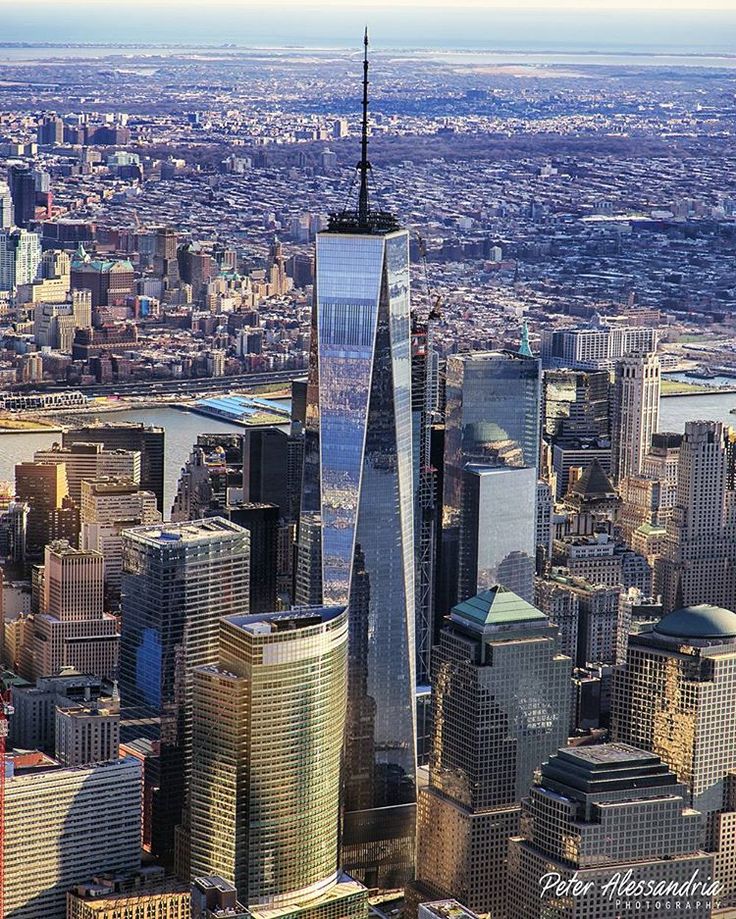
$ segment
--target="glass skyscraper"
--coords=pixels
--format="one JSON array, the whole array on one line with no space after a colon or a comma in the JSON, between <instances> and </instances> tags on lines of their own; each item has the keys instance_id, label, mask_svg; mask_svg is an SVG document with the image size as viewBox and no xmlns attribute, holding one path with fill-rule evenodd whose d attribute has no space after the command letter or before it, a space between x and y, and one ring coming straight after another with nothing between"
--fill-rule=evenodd
<instances>
[{"instance_id":1,"label":"glass skyscraper","mask_svg":"<svg viewBox=\"0 0 736 919\"><path fill-rule=\"evenodd\" d=\"M474 595L477 587L461 581L460 564L460 534L465 503L464 493L465 469L468 464L490 466L538 469L540 433L540 361L531 355L507 350L452 355L447 361L446 384L446 431L445 435L440 583L436 615L446 614L455 603ZM536 505L536 477L531 500Z\"/></svg>"},{"instance_id":2,"label":"glass skyscraper","mask_svg":"<svg viewBox=\"0 0 736 919\"><path fill-rule=\"evenodd\" d=\"M462 473L466 463L538 467L540 424L540 364L539 359L511 351L504 350L454 355L447 360L445 466L443 523L452 526L462 508Z\"/></svg>"},{"instance_id":3,"label":"glass skyscraper","mask_svg":"<svg viewBox=\"0 0 736 919\"><path fill-rule=\"evenodd\" d=\"M461 521L459 555L459 594L464 597L474 596L478 591L500 585L512 591L529 603L533 602L536 546L536 509L537 475L536 468L492 467L469 464L464 469L463 498L463 511Z\"/></svg>"},{"instance_id":4,"label":"glass skyscraper","mask_svg":"<svg viewBox=\"0 0 736 919\"><path fill-rule=\"evenodd\" d=\"M249 600L249 533L226 519L215 518L176 524L158 524L133 528L123 532L122 616L120 682L122 709L121 735L125 742L141 737L160 741L161 783L152 817L154 853L171 860L175 827L180 823L184 806L188 751L191 735L191 675L193 668L217 661L219 620L221 616L247 613Z\"/></svg>"},{"instance_id":5,"label":"glass skyscraper","mask_svg":"<svg viewBox=\"0 0 736 919\"><path fill-rule=\"evenodd\" d=\"M399 886L412 867L416 768L414 689L415 680L412 432L408 233L387 219L362 226L337 218L317 239L315 334L319 409L319 491L322 532L322 591L325 604L349 604L350 636L349 696L345 770L345 814L343 855L346 869L373 886Z\"/></svg>"},{"instance_id":6,"label":"glass skyscraper","mask_svg":"<svg viewBox=\"0 0 736 919\"><path fill-rule=\"evenodd\" d=\"M332 214L327 229L317 235L315 285L305 428L305 451L297 597L315 603L321 577L321 603L348 607L349 635L348 697L344 758L342 856L343 868L370 887L399 888L413 875L416 801L416 773L414 520L409 235L390 213L370 209L368 198L368 36L365 32L362 139L357 207Z\"/></svg>"},{"instance_id":7,"label":"glass skyscraper","mask_svg":"<svg viewBox=\"0 0 736 919\"><path fill-rule=\"evenodd\" d=\"M219 875L236 886L239 899L248 904L251 914L273 915L274 911L313 917L330 915L330 907L338 908L341 919L366 916L365 890L338 871L338 850L342 752L346 710L348 623L343 606L222 618L217 664L196 668L193 674L193 749L191 783L191 876Z\"/></svg>"}]
</instances>

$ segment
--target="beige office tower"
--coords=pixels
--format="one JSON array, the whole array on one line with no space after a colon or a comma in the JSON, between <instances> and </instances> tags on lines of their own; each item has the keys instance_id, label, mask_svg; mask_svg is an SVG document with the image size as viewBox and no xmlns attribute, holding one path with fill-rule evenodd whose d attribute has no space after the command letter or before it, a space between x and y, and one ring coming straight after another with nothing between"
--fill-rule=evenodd
<instances>
[{"instance_id":1,"label":"beige office tower","mask_svg":"<svg viewBox=\"0 0 736 919\"><path fill-rule=\"evenodd\" d=\"M29 560L42 559L45 545L55 540L63 538L76 543L79 531L79 511L69 497L66 467L63 462L34 462L18 463L15 468L15 487L17 499L30 505L27 524L26 552Z\"/></svg>"},{"instance_id":2,"label":"beige office tower","mask_svg":"<svg viewBox=\"0 0 736 919\"><path fill-rule=\"evenodd\" d=\"M612 427L612 468L614 477L619 481L629 475L638 475L641 471L645 455L649 452L653 434L658 431L661 372L660 360L655 353L626 356L616 364Z\"/></svg>"},{"instance_id":3,"label":"beige office tower","mask_svg":"<svg viewBox=\"0 0 736 919\"><path fill-rule=\"evenodd\" d=\"M102 476L115 476L127 478L139 485L141 478L141 452L121 449L105 449L101 443L85 443L80 442L64 448L55 443L51 449L36 451L33 462L54 463L63 463L66 468L69 494L77 506L81 506L81 489L83 480L97 479Z\"/></svg>"},{"instance_id":4,"label":"beige office tower","mask_svg":"<svg viewBox=\"0 0 736 919\"><path fill-rule=\"evenodd\" d=\"M122 531L135 526L157 523L162 519L157 507L156 497L152 492L142 490L134 480L116 476L103 476L89 480L83 480L81 484L80 533L80 548L101 552L104 558L104 577L106 594L113 599L119 597L121 587L123 554Z\"/></svg>"},{"instance_id":5,"label":"beige office tower","mask_svg":"<svg viewBox=\"0 0 736 919\"><path fill-rule=\"evenodd\" d=\"M702 605L670 612L649 630L630 635L626 663L614 673L611 706L611 735L614 740L629 743L659 755L687 787L693 805L704 817L703 845L708 851L719 852L719 863L729 885L723 893L732 902L736 894L736 852L733 841L736 816L731 788L731 775L736 768L736 719L733 712L736 695L736 613L717 607Z\"/></svg>"},{"instance_id":6,"label":"beige office tower","mask_svg":"<svg viewBox=\"0 0 736 919\"><path fill-rule=\"evenodd\" d=\"M88 552L71 547L67 542L59 541L46 547L44 563L43 594L43 609L46 614L65 621L99 619L104 611L102 586L103 580L103 558L99 552Z\"/></svg>"},{"instance_id":7,"label":"beige office tower","mask_svg":"<svg viewBox=\"0 0 736 919\"><path fill-rule=\"evenodd\" d=\"M58 541L46 547L41 609L33 618L33 627L25 631L33 646L28 649L32 654L32 679L55 675L64 667L73 667L81 673L88 673L113 679L117 672L119 641L117 622L114 616L105 614L103 603L103 556L99 553L75 549L65 541Z\"/></svg>"},{"instance_id":8,"label":"beige office tower","mask_svg":"<svg viewBox=\"0 0 736 919\"><path fill-rule=\"evenodd\" d=\"M710 421L687 422L680 450L677 488L675 504L666 526L666 533L658 573L658 587L662 594L664 609L669 612L677 607L706 603L733 609L736 605L736 507L733 470L734 448L733 432L720 422Z\"/></svg>"},{"instance_id":9,"label":"beige office tower","mask_svg":"<svg viewBox=\"0 0 736 919\"><path fill-rule=\"evenodd\" d=\"M571 577L564 573L565 569L552 570L548 578L537 580L535 587L537 606L557 625L560 631L563 652L570 655L579 667L583 667L615 663L620 596L623 588L606 586L592 578Z\"/></svg>"},{"instance_id":10,"label":"beige office tower","mask_svg":"<svg viewBox=\"0 0 736 919\"><path fill-rule=\"evenodd\" d=\"M92 324L92 292L85 289L72 291L72 311L76 328L91 328Z\"/></svg>"},{"instance_id":11,"label":"beige office tower","mask_svg":"<svg viewBox=\"0 0 736 919\"><path fill-rule=\"evenodd\" d=\"M507 839L519 831L520 803L543 760L567 741L571 699L571 660L559 652L558 630L543 613L503 587L495 587L453 607L435 652L434 706L434 733L429 769L429 786L419 790L417 876L408 898L412 914L420 901L453 897L474 912L489 914L494 919L504 916Z\"/></svg>"},{"instance_id":12,"label":"beige office tower","mask_svg":"<svg viewBox=\"0 0 736 919\"><path fill-rule=\"evenodd\" d=\"M108 706L96 704L73 704L56 708L55 739L55 758L65 766L75 766L110 761L118 758L120 741L120 716L118 703Z\"/></svg>"},{"instance_id":13,"label":"beige office tower","mask_svg":"<svg viewBox=\"0 0 736 919\"><path fill-rule=\"evenodd\" d=\"M89 878L106 871L132 871L140 865L141 763L131 758L100 764L65 769L41 754L20 754L13 757L5 788L5 831L4 848L5 916L19 919L66 919L66 891L81 878Z\"/></svg>"},{"instance_id":14,"label":"beige office tower","mask_svg":"<svg viewBox=\"0 0 736 919\"><path fill-rule=\"evenodd\" d=\"M341 785L340 773L346 714L348 621L344 607L323 607L262 615L224 617L221 621L219 663L194 670L194 707L191 785L191 877L218 875L236 886L238 897L254 917L308 917L312 919L345 919L367 915L366 889L338 871L338 833Z\"/></svg>"},{"instance_id":15,"label":"beige office tower","mask_svg":"<svg viewBox=\"0 0 736 919\"><path fill-rule=\"evenodd\" d=\"M626 477L619 482L622 504L618 521L625 541L630 545L637 528L647 525L652 527L663 528L670 517L675 504L677 485L679 453L683 438L682 434L662 432L653 434L651 448L644 457L640 474Z\"/></svg>"},{"instance_id":16,"label":"beige office tower","mask_svg":"<svg viewBox=\"0 0 736 919\"><path fill-rule=\"evenodd\" d=\"M707 919L716 900L713 879L713 857L699 849L701 815L689 806L687 790L656 756L621 743L561 749L544 764L524 806L524 832L510 841L507 915L513 919L613 919L640 916L676 916Z\"/></svg>"}]
</instances>

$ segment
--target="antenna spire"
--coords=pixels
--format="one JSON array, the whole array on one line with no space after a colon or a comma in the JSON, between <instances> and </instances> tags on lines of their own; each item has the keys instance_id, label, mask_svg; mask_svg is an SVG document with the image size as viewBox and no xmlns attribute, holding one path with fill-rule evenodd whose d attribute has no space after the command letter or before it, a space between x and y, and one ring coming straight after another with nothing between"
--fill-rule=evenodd
<instances>
[{"instance_id":1,"label":"antenna spire","mask_svg":"<svg viewBox=\"0 0 736 919\"><path fill-rule=\"evenodd\" d=\"M368 57L368 50L369 42L367 25L364 34L363 88L361 146L361 159L358 165L358 169L360 173L360 186L358 204L358 213L359 223L363 226L367 226L369 213L368 194L368 173L371 167L368 157L368 88L369 84L368 75L369 66Z\"/></svg>"},{"instance_id":2,"label":"antenna spire","mask_svg":"<svg viewBox=\"0 0 736 919\"><path fill-rule=\"evenodd\" d=\"M368 157L368 107L369 67L368 52L369 42L367 26L364 35L363 82L361 148L361 157L356 166L356 172L360 175L357 206L334 212L329 217L328 232L363 234L383 234L393 232L399 229L399 225L394 215L390 211L372 210L369 205L368 186L368 174L373 170ZM351 193L355 184L355 177L351 185Z\"/></svg>"}]
</instances>

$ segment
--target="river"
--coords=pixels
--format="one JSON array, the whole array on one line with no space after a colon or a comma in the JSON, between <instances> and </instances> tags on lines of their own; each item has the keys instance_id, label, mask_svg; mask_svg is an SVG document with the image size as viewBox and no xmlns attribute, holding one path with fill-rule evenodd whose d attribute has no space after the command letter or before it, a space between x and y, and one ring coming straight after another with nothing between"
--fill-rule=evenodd
<instances>
[{"instance_id":1,"label":"river","mask_svg":"<svg viewBox=\"0 0 736 919\"><path fill-rule=\"evenodd\" d=\"M165 509L168 516L176 489L180 471L199 433L241 430L238 426L171 407L148 409L133 409L97 416L112 421L139 421L149 424L162 426L166 429L165 494ZM660 430L681 432L687 420L719 420L736 427L736 415L730 415L730 409L736 406L736 394L701 394L685 397L666 397L661 400L660 413ZM31 460L36 450L47 448L62 435L52 433L0 434L0 480L14 481L14 467L17 462ZM81 423L87 416L69 416L69 423Z\"/></svg>"},{"instance_id":2,"label":"river","mask_svg":"<svg viewBox=\"0 0 736 919\"><path fill-rule=\"evenodd\" d=\"M164 506L166 517L170 514L171 507L176 490L180 471L199 433L226 431L243 431L242 427L192 412L184 411L171 407L133 409L105 414L67 416L69 427L96 418L106 421L135 421L165 427L165 443ZM61 433L0 434L0 480L14 481L14 467L17 462L32 460L35 451L46 448L61 440Z\"/></svg>"}]
</instances>

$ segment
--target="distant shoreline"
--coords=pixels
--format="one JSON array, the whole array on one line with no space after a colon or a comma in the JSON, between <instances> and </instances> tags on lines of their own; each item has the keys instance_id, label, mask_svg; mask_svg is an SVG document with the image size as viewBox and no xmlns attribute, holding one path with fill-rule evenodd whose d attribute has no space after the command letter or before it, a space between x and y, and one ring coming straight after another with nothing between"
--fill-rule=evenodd
<instances>
[{"instance_id":1,"label":"distant shoreline","mask_svg":"<svg viewBox=\"0 0 736 919\"><path fill-rule=\"evenodd\" d=\"M40 434L48 434L63 433L64 428L57 425L47 425L35 424L25 428L4 428L0 423L0 435L17 435Z\"/></svg>"},{"instance_id":2,"label":"distant shoreline","mask_svg":"<svg viewBox=\"0 0 736 919\"><path fill-rule=\"evenodd\" d=\"M684 397L713 396L732 394L736 394L736 386L733 387L702 389L692 391L670 392L662 392L659 398L677 398Z\"/></svg>"},{"instance_id":3,"label":"distant shoreline","mask_svg":"<svg viewBox=\"0 0 736 919\"><path fill-rule=\"evenodd\" d=\"M400 53L446 55L458 54L475 55L516 55L546 57L552 55L562 57L619 57L633 60L648 58L679 58L736 60L736 52L719 49L689 50L675 47L646 50L634 50L615 47L604 48L598 47L560 48L553 45L496 47L479 44L434 45L388 45L377 43L374 50L376 54L393 54ZM339 42L332 44L265 44L146 42L49 42L1 41L0 51L48 50L124 52L128 53L138 51L148 54L156 51L179 52L205 51L209 53L220 52L224 55L230 54L271 52L281 54L290 52L333 53L337 51L353 53L355 47Z\"/></svg>"}]
</instances>

